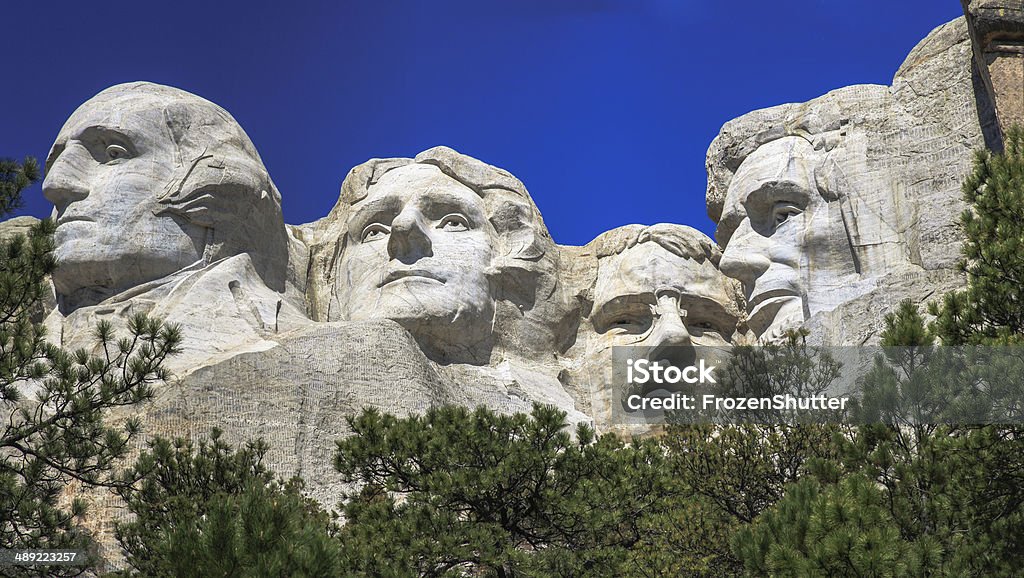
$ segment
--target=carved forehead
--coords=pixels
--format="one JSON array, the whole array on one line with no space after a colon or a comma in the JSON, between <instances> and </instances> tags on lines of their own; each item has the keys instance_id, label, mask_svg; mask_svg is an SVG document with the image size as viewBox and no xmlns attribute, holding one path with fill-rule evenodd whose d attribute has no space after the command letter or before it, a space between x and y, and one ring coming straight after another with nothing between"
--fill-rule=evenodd
<instances>
[{"instance_id":1,"label":"carved forehead","mask_svg":"<svg viewBox=\"0 0 1024 578\"><path fill-rule=\"evenodd\" d=\"M164 106L140 95L122 94L115 96L106 96L102 93L81 105L67 120L60 131L57 140L58 142L78 136L84 129L94 126L98 126L122 131L134 136L163 136L170 141L170 132L166 129L162 113Z\"/></svg>"},{"instance_id":2,"label":"carved forehead","mask_svg":"<svg viewBox=\"0 0 1024 578\"><path fill-rule=\"evenodd\" d=\"M392 218L410 206L435 218L439 217L440 213L461 212L479 225L486 225L485 202L473 190L446 175L435 166L414 164L391 170L368 188L366 196L352 207L352 212L347 221L347 228L350 234L357 234L369 223L377 220Z\"/></svg>"},{"instance_id":3,"label":"carved forehead","mask_svg":"<svg viewBox=\"0 0 1024 578\"><path fill-rule=\"evenodd\" d=\"M761 146L744 160L737 171L729 187L727 198L733 198L743 195L765 183L776 182L800 183L812 186L814 182L814 167L818 160L816 152L808 141L800 137L793 136L778 139Z\"/></svg>"},{"instance_id":4,"label":"carved forehead","mask_svg":"<svg viewBox=\"0 0 1024 578\"><path fill-rule=\"evenodd\" d=\"M384 209L398 210L411 203L422 208L427 208L435 204L446 205L472 212L476 216L483 217L484 201L475 191L446 175L434 165L411 164L390 171L368 188L366 197L355 204L353 219L358 219L368 211Z\"/></svg>"},{"instance_id":5,"label":"carved forehead","mask_svg":"<svg viewBox=\"0 0 1024 578\"><path fill-rule=\"evenodd\" d=\"M383 195L399 195L406 198L441 193L480 200L479 196L473 190L456 180L446 175L436 166L423 164L411 164L393 169L384 174L379 180L368 188L366 200Z\"/></svg>"},{"instance_id":6,"label":"carved forehead","mask_svg":"<svg viewBox=\"0 0 1024 578\"><path fill-rule=\"evenodd\" d=\"M802 195L817 190L814 171L820 160L819 154L806 139L795 136L788 136L766 143L750 154L741 164L730 183L723 205L716 232L716 239L724 245L728 243L733 233L747 215L748 211L758 209L746 206L751 193L773 189L779 191L787 190L792 192L803 191Z\"/></svg>"},{"instance_id":7,"label":"carved forehead","mask_svg":"<svg viewBox=\"0 0 1024 578\"><path fill-rule=\"evenodd\" d=\"M161 137L179 143L185 141L223 149L227 147L243 149L247 155L258 158L254 147L237 122L226 110L209 101L180 89L149 83L139 82L113 86L101 92L81 105L71 116L60 131L58 142L89 126L98 125L156 139Z\"/></svg>"},{"instance_id":8,"label":"carved forehead","mask_svg":"<svg viewBox=\"0 0 1024 578\"><path fill-rule=\"evenodd\" d=\"M709 260L700 261L680 256L653 242L644 242L619 253L599 260L594 296L595 311L611 300L627 295L652 295L661 290L670 289L683 295L697 297L718 302L728 308L732 301L729 291L731 281Z\"/></svg>"}]
</instances>

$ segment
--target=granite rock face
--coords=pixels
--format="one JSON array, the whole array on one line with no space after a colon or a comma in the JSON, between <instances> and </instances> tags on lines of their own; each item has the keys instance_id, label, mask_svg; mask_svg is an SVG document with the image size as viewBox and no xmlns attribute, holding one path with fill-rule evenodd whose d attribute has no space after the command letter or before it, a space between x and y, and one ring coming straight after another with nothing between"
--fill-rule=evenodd
<instances>
[{"instance_id":1,"label":"granite rock face","mask_svg":"<svg viewBox=\"0 0 1024 578\"><path fill-rule=\"evenodd\" d=\"M602 431L616 431L623 434L645 434L650 428L615 424L612 405L614 400L609 384L613 383L612 353L614 347L630 347L650 361L666 361L678 366L691 365L687 355L695 347L718 347L747 342L750 338L739 322L744 306L739 283L725 276L719 268L721 252L715 242L697 230L686 226L662 223L651 226L628 225L605 232L582 248L563 248L565 261L575 264L564 276L581 306L581 319L574 344L564 355L565 370L562 374L570 390Z\"/></svg>"},{"instance_id":2,"label":"granite rock face","mask_svg":"<svg viewBox=\"0 0 1024 578\"><path fill-rule=\"evenodd\" d=\"M921 303L963 282L957 271L961 180L970 168L971 152L1000 139L992 97L980 74L967 20L959 19L936 29L913 50L888 86L850 86L803 103L760 109L726 123L708 150L708 211L718 224L717 243L682 225L626 226L603 234L585 247L557 247L525 185L508 172L441 146L408 158L371 159L347 173L335 208L319 222L287 226L280 215L283 200L242 128L219 106L174 88L136 82L109 88L83 104L60 131L48 160L44 194L54 203L60 268L54 279L56 305L47 321L52 338L65 348L90 347L91 329L102 318L121 323L140 310L183 325L186 352L171 364L182 387L202 371L226 371L239 357L277 359L304 332L387 320L412 339L425 371L456 398L415 394L402 411L415 411L442 398L518 411L534 401L556 404L578 420L600 420L601 394L593 385L604 371L601 359L615 344L723 343L776 340L786 329L805 324L819 343L866 344L876 339L882 314L906 297ZM285 381L300 387L312 363L299 356ZM331 356L354 356L341 346Z\"/></svg>"},{"instance_id":3,"label":"granite rock face","mask_svg":"<svg viewBox=\"0 0 1024 578\"><path fill-rule=\"evenodd\" d=\"M92 347L91 328L104 319L123 329L132 313L145 312L183 326L185 352L169 364L176 377L140 410L149 435L202 437L217 425L231 442L263 437L272 444L268 464L281 475L304 475L313 496L332 506L342 490L330 464L335 439L348 434L345 418L368 406L405 416L441 404L483 405L501 412L528 411L534 402L564 409L571 422L594 422L600 431L639 432L614 423L608 389L612 346L648 347L651 360L669 358L681 348L775 341L790 327L807 327L814 343L854 345L876 342L884 314L905 298L921 305L964 282L958 270L962 179L970 170L973 150L1000 147L1003 127L1013 119L1013 78L1007 66L990 66L985 47L1006 47L1015 25L992 2L967 2L968 16L937 28L913 50L888 86L859 85L839 89L810 101L757 110L726 123L707 151L707 210L717 224L716 241L683 224L627 225L602 234L584 247L556 246L526 186L507 171L441 146L408 158L372 159L348 171L335 208L320 221L294 226L283 223L280 195L247 135L223 108L181 90L147 83L121 84L83 103L62 128L47 160L43 194L53 203L59 268L46 321L50 338L65 348ZM31 218L0 223L0 237L27 230ZM104 497L98 526L108 528L118 506Z\"/></svg>"},{"instance_id":4,"label":"granite rock face","mask_svg":"<svg viewBox=\"0 0 1024 578\"><path fill-rule=\"evenodd\" d=\"M974 68L971 39L964 18L938 28L914 48L896 74L891 86L862 85L843 88L804 103L782 105L752 112L726 123L707 151L708 213L718 224L716 239L723 248L722 271L743 282L751 330L763 341L776 340L784 330L807 323L817 341L830 344L869 344L876 339L883 314L907 297L918 303L963 283L955 265L960 257L958 217L964 209L959 186L971 168L972 152L999 139L993 102Z\"/></svg>"},{"instance_id":5,"label":"granite rock face","mask_svg":"<svg viewBox=\"0 0 1024 578\"><path fill-rule=\"evenodd\" d=\"M550 357L564 345L576 312L559 280L560 257L537 208L523 184L510 173L444 147L436 147L411 158L374 159L351 170L342 185L340 199L328 217L316 223L311 265L312 279L307 293L312 318L321 321L385 318L396 320L415 337L428 356L435 362L493 366L507 359Z\"/></svg>"},{"instance_id":6,"label":"granite rock face","mask_svg":"<svg viewBox=\"0 0 1024 578\"><path fill-rule=\"evenodd\" d=\"M92 348L91 327L104 318L121 330L132 313L145 312L182 325L185 352L169 363L169 368L182 376L206 363L246 350L268 348L272 336L306 321L301 277L288 272L305 269L305 263L293 263L306 253L284 226L280 196L249 137L223 108L179 89L147 83L130 83L107 88L77 109L61 129L47 159L43 193L54 205L56 255L60 265L53 277L57 306L47 321L50 337L66 349Z\"/></svg>"},{"instance_id":7,"label":"granite rock face","mask_svg":"<svg viewBox=\"0 0 1024 578\"><path fill-rule=\"evenodd\" d=\"M962 0L972 40L977 68L988 92L992 97L998 117L1000 130L1003 135L1014 125L1024 126L1024 3L1019 0Z\"/></svg>"},{"instance_id":8,"label":"granite rock face","mask_svg":"<svg viewBox=\"0 0 1024 578\"><path fill-rule=\"evenodd\" d=\"M0 239L6 239L19 234L26 235L32 226L39 222L39 219L29 216L22 216L9 219L0 223Z\"/></svg>"}]
</instances>

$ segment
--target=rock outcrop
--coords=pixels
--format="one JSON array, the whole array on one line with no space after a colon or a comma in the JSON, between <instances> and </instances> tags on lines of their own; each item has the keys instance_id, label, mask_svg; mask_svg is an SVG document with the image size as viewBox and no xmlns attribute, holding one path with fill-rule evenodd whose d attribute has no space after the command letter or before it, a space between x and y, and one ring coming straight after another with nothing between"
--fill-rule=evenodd
<instances>
[{"instance_id":1,"label":"rock outcrop","mask_svg":"<svg viewBox=\"0 0 1024 578\"><path fill-rule=\"evenodd\" d=\"M976 67L994 104L1002 136L1014 125L1024 126L1024 3L1019 0L961 0L972 39Z\"/></svg>"},{"instance_id":2,"label":"rock outcrop","mask_svg":"<svg viewBox=\"0 0 1024 578\"><path fill-rule=\"evenodd\" d=\"M919 304L964 282L956 267L960 256L958 219L964 208L959 187L971 167L973 152L999 139L992 99L977 75L967 23L960 18L936 29L915 47L897 72L891 86L861 85L842 88L805 103L782 105L752 112L726 123L707 151L709 215L718 223L717 240L723 247L722 271L744 283L750 326L762 340L771 341L787 328L807 324L818 342L835 345L854 345L875 342L884 314L907 297Z\"/></svg>"},{"instance_id":3,"label":"rock outcrop","mask_svg":"<svg viewBox=\"0 0 1024 578\"><path fill-rule=\"evenodd\" d=\"M231 442L262 436L270 442L269 465L282 475L303 475L315 497L331 507L342 489L331 467L334 440L348 433L345 418L368 406L404 416L441 404L483 405L502 412L528 411L534 402L563 408L572 422L594 421L601 431L637 432L615 426L608 389L612 347L624 345L647 347L651 359L672 358L672 349L774 341L790 328L804 326L818 344L853 345L876 343L883 316L905 298L921 305L964 282L958 270L960 186L977 148L999 148L1004 129L1021 118L1020 16L995 0L964 3L969 17L938 27L913 50L888 86L850 85L809 101L757 110L726 123L707 151L707 211L717 224L717 242L683 225L629 225L606 232L584 247L556 246L528 190L511 173L441 146L408 158L371 159L347 173L335 209L314 224L284 225L279 194L250 139L225 109L181 90L144 82L107 88L76 110L59 134L47 161L43 194L53 203L59 268L47 322L50 338L65 348L91 347L91 330L101 319L123 328L131 314L145 312L183 326L185 352L169 364L176 376L141 411L148 435L199 437L219 426ZM0 224L0 237L25 231L33 220L20 218ZM98 511L104 528L119 514L109 498Z\"/></svg>"}]
</instances>

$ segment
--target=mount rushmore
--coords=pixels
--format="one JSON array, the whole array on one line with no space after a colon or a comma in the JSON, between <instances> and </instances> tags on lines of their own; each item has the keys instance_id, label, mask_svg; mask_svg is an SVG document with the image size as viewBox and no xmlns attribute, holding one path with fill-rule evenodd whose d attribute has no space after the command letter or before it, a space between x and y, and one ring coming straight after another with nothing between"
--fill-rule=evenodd
<instances>
[{"instance_id":1,"label":"mount rushmore","mask_svg":"<svg viewBox=\"0 0 1024 578\"><path fill-rule=\"evenodd\" d=\"M370 159L345 175L336 206L321 220L301 225L285 225L281 207L289 198L277 189L246 133L224 108L180 89L143 82L114 85L81 104L61 129L46 161L43 195L54 205L58 267L46 326L51 340L66 348L94 348L92 330L101 319L123 329L132 313L143 312L182 326L184 352L167 362L174 376L141 411L147 434L200 437L217 425L234 441L262 436L270 443L269 464L282 475L302 474L314 496L330 504L340 487L330 462L335 439L346 434L344 417L370 405L400 415L441 404L485 405L503 412L528 411L534 402L557 405L575 422L586 421L610 431L608 391L602 391L615 345L640 345L653 348L774 342L791 329L805 326L813 343L844 346L876 343L885 313L907 298L922 305L965 282L958 269L960 185L978 148L999 148L1003 132L1021 113L1020 14L991 9L992 2L965 2L966 16L939 27L913 49L889 86L859 85L839 89L812 100L754 111L726 123L707 151L707 211L717 225L715 240L684 224L626 225L604 233L583 247L556 245L525 185L509 172L440 145L409 158ZM9 231L25 225L21 217L3 224ZM665 214L665 220L686 222L688 215Z\"/></svg>"}]
</instances>

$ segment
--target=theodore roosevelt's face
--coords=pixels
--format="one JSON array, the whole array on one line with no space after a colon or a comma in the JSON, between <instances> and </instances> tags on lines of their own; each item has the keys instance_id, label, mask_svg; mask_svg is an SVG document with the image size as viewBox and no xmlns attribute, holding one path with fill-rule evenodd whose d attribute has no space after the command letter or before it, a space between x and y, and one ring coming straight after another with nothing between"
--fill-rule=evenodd
<instances>
[{"instance_id":1,"label":"theodore roosevelt's face","mask_svg":"<svg viewBox=\"0 0 1024 578\"><path fill-rule=\"evenodd\" d=\"M738 322L732 303L731 282L707 258L701 262L676 255L655 242L643 242L621 253L600 259L594 294L594 306L588 322L593 332L587 341L587 362L595 372L612 358L612 348L618 346L641 347L644 355L653 360L666 360L678 365L688 365L694 346L723 346L731 343Z\"/></svg>"},{"instance_id":2,"label":"theodore roosevelt's face","mask_svg":"<svg viewBox=\"0 0 1024 578\"><path fill-rule=\"evenodd\" d=\"M447 339L478 339L482 332L490 332L494 307L488 279L494 253L496 232L484 213L484 202L473 190L444 174L435 166L423 164L412 164L386 172L369 190L365 198L354 205L340 267L348 289L342 300L343 315L350 320L386 318L398 321L414 334L444 332Z\"/></svg>"},{"instance_id":3,"label":"theodore roosevelt's face","mask_svg":"<svg viewBox=\"0 0 1024 578\"><path fill-rule=\"evenodd\" d=\"M163 105L156 98L150 103L135 97L127 107L121 97L101 94L80 107L67 122L56 139L47 160L43 194L54 206L56 256L60 265L54 277L58 294L69 294L80 289L93 288L116 292L168 275L197 261L201 257L202 230L179 219L155 215L159 208L157 200L170 184L175 166L175 148L162 116Z\"/></svg>"}]
</instances>

